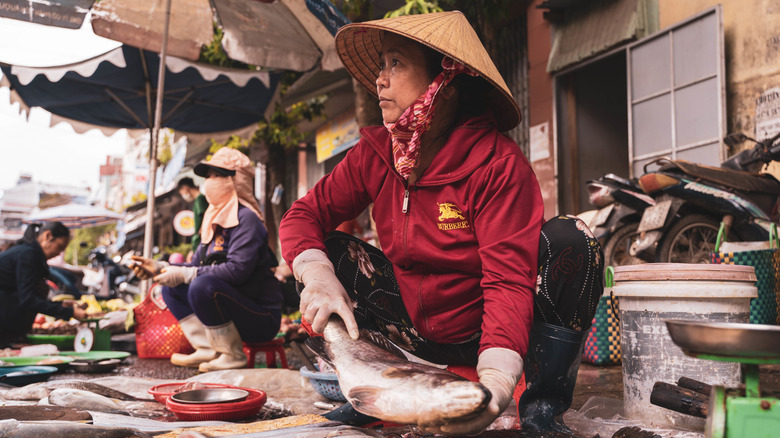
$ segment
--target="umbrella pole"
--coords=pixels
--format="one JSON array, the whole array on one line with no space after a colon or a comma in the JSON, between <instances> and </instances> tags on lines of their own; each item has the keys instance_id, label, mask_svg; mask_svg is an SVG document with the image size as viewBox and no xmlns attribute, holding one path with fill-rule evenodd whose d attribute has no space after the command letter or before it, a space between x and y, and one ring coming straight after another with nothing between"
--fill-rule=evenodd
<instances>
[{"instance_id":1,"label":"umbrella pole","mask_svg":"<svg viewBox=\"0 0 780 438\"><path fill-rule=\"evenodd\" d=\"M154 121L151 132L150 145L150 169L149 184L147 200L147 218L145 226L143 257L151 258L152 252L154 227L153 226L155 203L155 193L157 166L157 150L159 135L159 126L161 118L165 76L169 27L170 20L171 0L167 0L166 7L165 21L162 46L158 71L158 83L155 108ZM144 286L142 290L148 290L148 286Z\"/></svg>"}]
</instances>

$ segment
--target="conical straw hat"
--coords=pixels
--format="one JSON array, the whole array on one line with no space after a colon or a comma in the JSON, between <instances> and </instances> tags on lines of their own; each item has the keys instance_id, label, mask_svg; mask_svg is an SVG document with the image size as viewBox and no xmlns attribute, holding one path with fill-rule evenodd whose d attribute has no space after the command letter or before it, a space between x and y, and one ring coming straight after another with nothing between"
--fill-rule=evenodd
<instances>
[{"instance_id":1,"label":"conical straw hat","mask_svg":"<svg viewBox=\"0 0 780 438\"><path fill-rule=\"evenodd\" d=\"M381 31L389 31L414 40L458 61L469 67L494 86L497 92L488 97L490 106L493 110L500 130L507 131L518 125L521 119L521 112L508 87L481 43L477 35L463 14L458 11L403 16L350 24L341 27L335 37L336 50L347 71L376 97L377 91L376 82L379 72L379 53L381 49Z\"/></svg>"}]
</instances>

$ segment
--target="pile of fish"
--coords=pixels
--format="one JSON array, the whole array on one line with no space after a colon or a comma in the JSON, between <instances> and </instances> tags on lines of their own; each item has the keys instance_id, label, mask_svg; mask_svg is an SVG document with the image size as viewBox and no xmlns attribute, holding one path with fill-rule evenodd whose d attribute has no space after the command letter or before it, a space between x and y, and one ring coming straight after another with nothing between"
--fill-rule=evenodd
<instances>
[{"instance_id":1,"label":"pile of fish","mask_svg":"<svg viewBox=\"0 0 780 438\"><path fill-rule=\"evenodd\" d=\"M6 391L1 395L7 400L15 400L19 401L36 400L43 404L72 408L87 411L93 411L129 415L133 414L148 417L156 417L165 416L164 406L155 402L139 399L130 395L96 383L80 380L56 380L32 384Z\"/></svg>"},{"instance_id":2,"label":"pile of fish","mask_svg":"<svg viewBox=\"0 0 780 438\"><path fill-rule=\"evenodd\" d=\"M435 426L468 420L482 412L490 400L491 394L484 386L437 367L409 361L402 352L379 333L361 330L359 339L351 340L341 319L333 316L325 328L323 337L311 337L306 342L309 347L337 371L342 392L359 412L390 422L422 426ZM164 422L155 420L168 416L163 405L149 400L137 386L131 383L121 386L125 392L94 382L79 380L53 380L0 391L0 424L0 438L38 438L43 434L61 437L145 437L165 431L208 425L203 422ZM383 436L380 432L331 422L326 424L311 424L243 435L247 437L340 436ZM37 408L19 415L19 407ZM216 426L232 423L212 422ZM246 373L251 370L234 370Z\"/></svg>"},{"instance_id":3,"label":"pile of fish","mask_svg":"<svg viewBox=\"0 0 780 438\"><path fill-rule=\"evenodd\" d=\"M332 316L323 331L323 337L312 337L306 340L307 346L336 370L342 392L357 411L386 421L423 426L435 426L468 420L482 412L490 401L491 393L482 385L436 367L409 361L400 350L378 333L361 329L359 339L354 340L350 337L342 320Z\"/></svg>"}]
</instances>

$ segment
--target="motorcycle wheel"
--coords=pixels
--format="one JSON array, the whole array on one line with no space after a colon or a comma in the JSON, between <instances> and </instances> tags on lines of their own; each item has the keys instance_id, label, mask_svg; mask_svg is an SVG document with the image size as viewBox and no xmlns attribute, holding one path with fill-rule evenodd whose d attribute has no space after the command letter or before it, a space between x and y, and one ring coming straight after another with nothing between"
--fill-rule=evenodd
<instances>
[{"instance_id":1,"label":"motorcycle wheel","mask_svg":"<svg viewBox=\"0 0 780 438\"><path fill-rule=\"evenodd\" d=\"M647 262L639 258L631 256L629 252L630 247L637 234L638 223L631 223L617 229L606 241L604 246L605 266L616 266L643 264Z\"/></svg>"},{"instance_id":2,"label":"motorcycle wheel","mask_svg":"<svg viewBox=\"0 0 780 438\"><path fill-rule=\"evenodd\" d=\"M656 261L664 263L678 263L707 264L711 263L710 254L714 251L720 224L717 220L701 215L694 214L683 217L666 232L659 243L656 253Z\"/></svg>"}]
</instances>

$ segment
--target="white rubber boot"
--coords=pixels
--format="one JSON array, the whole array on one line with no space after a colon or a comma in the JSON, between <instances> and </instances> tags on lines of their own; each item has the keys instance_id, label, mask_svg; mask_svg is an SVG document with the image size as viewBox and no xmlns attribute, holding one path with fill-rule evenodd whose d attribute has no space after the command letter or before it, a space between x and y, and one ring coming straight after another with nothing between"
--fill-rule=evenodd
<instances>
[{"instance_id":1,"label":"white rubber boot","mask_svg":"<svg viewBox=\"0 0 780 438\"><path fill-rule=\"evenodd\" d=\"M194 353L187 355L179 353L174 353L171 357L171 363L178 366L197 368L202 363L216 359L218 354L212 347L206 335L206 328L194 313L178 321L186 338L195 349Z\"/></svg>"},{"instance_id":2,"label":"white rubber boot","mask_svg":"<svg viewBox=\"0 0 780 438\"><path fill-rule=\"evenodd\" d=\"M202 363L199 367L199 372L207 372L221 370L245 368L247 363L247 358L243 351L242 341L238 331L234 323L231 321L220 326L210 327L206 327L206 335L213 349L220 354L217 358L209 362Z\"/></svg>"}]
</instances>

